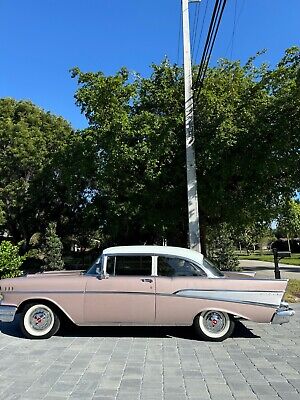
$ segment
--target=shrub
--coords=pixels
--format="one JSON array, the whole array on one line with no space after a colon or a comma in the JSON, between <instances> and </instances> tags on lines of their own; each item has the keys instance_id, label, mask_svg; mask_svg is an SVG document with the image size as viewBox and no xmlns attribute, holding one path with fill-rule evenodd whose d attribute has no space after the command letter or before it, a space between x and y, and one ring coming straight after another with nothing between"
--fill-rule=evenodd
<instances>
[{"instance_id":1,"label":"shrub","mask_svg":"<svg viewBox=\"0 0 300 400\"><path fill-rule=\"evenodd\" d=\"M219 269L224 270L231 271L236 271L240 270L238 258L235 253L235 249L234 242L232 238L232 231L227 224L223 223L216 227L210 228L208 232L208 236L207 240L208 244L208 256L211 260Z\"/></svg>"},{"instance_id":2,"label":"shrub","mask_svg":"<svg viewBox=\"0 0 300 400\"><path fill-rule=\"evenodd\" d=\"M18 246L14 245L8 241L3 241L0 245L0 278L9 278L19 276L21 273L20 268L23 262L26 258L26 256L19 256L19 250Z\"/></svg>"},{"instance_id":3,"label":"shrub","mask_svg":"<svg viewBox=\"0 0 300 400\"><path fill-rule=\"evenodd\" d=\"M51 222L46 230L45 241L45 245L44 252L45 256L44 260L45 264L42 268L44 270L62 270L64 267L64 263L62 257L62 251L63 247L62 243L60 239L56 233L56 222Z\"/></svg>"}]
</instances>

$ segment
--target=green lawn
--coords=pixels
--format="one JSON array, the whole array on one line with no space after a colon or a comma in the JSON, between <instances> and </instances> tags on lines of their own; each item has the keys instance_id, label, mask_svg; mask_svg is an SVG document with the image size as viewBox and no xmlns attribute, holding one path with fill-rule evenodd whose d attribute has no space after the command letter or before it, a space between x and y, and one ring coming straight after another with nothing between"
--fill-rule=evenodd
<instances>
[{"instance_id":1,"label":"green lawn","mask_svg":"<svg viewBox=\"0 0 300 400\"><path fill-rule=\"evenodd\" d=\"M270 255L266 254L262 255L253 253L249 255L241 254L238 255L239 259L265 261L273 262L275 260L274 259L273 255L269 254ZM293 265L300 265L300 254L298 253L293 253L290 258L284 258L280 260L280 263L284 264Z\"/></svg>"},{"instance_id":2,"label":"green lawn","mask_svg":"<svg viewBox=\"0 0 300 400\"><path fill-rule=\"evenodd\" d=\"M284 300L288 301L289 302L299 302L300 300L300 280L294 279L290 279L288 283L287 290L284 296Z\"/></svg>"}]
</instances>

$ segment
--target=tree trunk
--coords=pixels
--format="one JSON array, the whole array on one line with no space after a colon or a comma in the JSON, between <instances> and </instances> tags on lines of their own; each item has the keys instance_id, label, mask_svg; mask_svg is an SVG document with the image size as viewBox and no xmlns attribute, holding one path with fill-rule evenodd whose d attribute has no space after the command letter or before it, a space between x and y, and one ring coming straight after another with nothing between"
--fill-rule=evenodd
<instances>
[{"instance_id":1,"label":"tree trunk","mask_svg":"<svg viewBox=\"0 0 300 400\"><path fill-rule=\"evenodd\" d=\"M288 233L287 237L288 249L289 252L291 252L290 240L289 235Z\"/></svg>"},{"instance_id":2,"label":"tree trunk","mask_svg":"<svg viewBox=\"0 0 300 400\"><path fill-rule=\"evenodd\" d=\"M206 231L206 226L205 224L201 224L200 229L200 238L201 248L201 252L206 258L207 254L207 248Z\"/></svg>"}]
</instances>

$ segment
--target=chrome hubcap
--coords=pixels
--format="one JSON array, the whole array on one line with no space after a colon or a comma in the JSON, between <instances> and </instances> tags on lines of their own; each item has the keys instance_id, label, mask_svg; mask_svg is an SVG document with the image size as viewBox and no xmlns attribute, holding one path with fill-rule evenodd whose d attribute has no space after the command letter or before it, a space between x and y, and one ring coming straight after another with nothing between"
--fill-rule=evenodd
<instances>
[{"instance_id":1,"label":"chrome hubcap","mask_svg":"<svg viewBox=\"0 0 300 400\"><path fill-rule=\"evenodd\" d=\"M34 310L34 311L30 316L30 324L33 329L38 330L42 330L47 329L50 325L52 321L52 317L49 311L45 309L41 308L39 308Z\"/></svg>"},{"instance_id":2,"label":"chrome hubcap","mask_svg":"<svg viewBox=\"0 0 300 400\"><path fill-rule=\"evenodd\" d=\"M225 326L225 321L222 315L216 312L208 312L205 316L203 321L206 329L211 332L213 333L217 333L223 330Z\"/></svg>"}]
</instances>

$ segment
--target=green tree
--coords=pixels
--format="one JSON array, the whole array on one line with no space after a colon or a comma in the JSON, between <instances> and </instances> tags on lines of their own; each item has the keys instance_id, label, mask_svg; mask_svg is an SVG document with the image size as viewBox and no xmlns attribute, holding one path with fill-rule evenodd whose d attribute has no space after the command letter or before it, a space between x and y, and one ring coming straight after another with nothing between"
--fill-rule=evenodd
<instances>
[{"instance_id":1,"label":"green tree","mask_svg":"<svg viewBox=\"0 0 300 400\"><path fill-rule=\"evenodd\" d=\"M64 263L62 258L62 254L63 246L61 241L59 237L56 233L56 229L57 225L55 222L50 222L46 230L45 240L44 257L44 263L43 270L62 270L64 267Z\"/></svg>"},{"instance_id":2,"label":"green tree","mask_svg":"<svg viewBox=\"0 0 300 400\"><path fill-rule=\"evenodd\" d=\"M0 279L9 278L19 276L21 272L20 268L23 262L26 258L26 256L19 256L19 247L15 245L8 241L2 241L0 245Z\"/></svg>"},{"instance_id":3,"label":"green tree","mask_svg":"<svg viewBox=\"0 0 300 400\"><path fill-rule=\"evenodd\" d=\"M277 231L281 232L287 237L288 243L289 251L291 251L290 240L293 237L300 237L300 205L299 201L292 199L286 203L282 209L280 214L277 220L278 225L277 226Z\"/></svg>"},{"instance_id":4,"label":"green tree","mask_svg":"<svg viewBox=\"0 0 300 400\"><path fill-rule=\"evenodd\" d=\"M262 222L257 222L249 225L245 227L240 227L235 229L235 237L237 242L247 250L247 254L250 252L255 250L256 245L259 245L261 254L263 254L263 247L268 245L270 243L275 239L274 233L269 223Z\"/></svg>"},{"instance_id":5,"label":"green tree","mask_svg":"<svg viewBox=\"0 0 300 400\"><path fill-rule=\"evenodd\" d=\"M89 181L88 191L91 195L88 207L92 215L99 215L99 226L111 239L111 243L160 243L165 238L169 244L187 245L187 224L183 80L182 69L165 61L152 67L153 71L150 77L131 76L124 68L114 76L104 76L102 72L84 73L77 68L73 70L73 77L77 79L79 86L75 96L77 103L89 121L89 128L82 132L82 140L89 145L89 152L94 170ZM253 57L244 67L240 63L223 60L214 68L209 69L204 87L195 105L196 125L195 132L201 230L204 237L206 227L226 223L235 228L273 219L278 214L278 207L300 187L300 180L298 172L300 140L299 49L293 48L288 50L274 70L265 65L256 68L257 60Z\"/></svg>"},{"instance_id":6,"label":"green tree","mask_svg":"<svg viewBox=\"0 0 300 400\"><path fill-rule=\"evenodd\" d=\"M16 242L25 239L27 243L34 232L43 230L49 221L48 216L49 205L53 204L51 199L52 191L43 191L43 184L48 178L43 172L52 163L54 159L68 144L73 134L71 127L63 118L55 116L39 108L28 101L18 101L8 98L0 99L0 210L2 230L7 229Z\"/></svg>"},{"instance_id":7,"label":"green tree","mask_svg":"<svg viewBox=\"0 0 300 400\"><path fill-rule=\"evenodd\" d=\"M0 227L4 225L6 220L5 216L4 205L3 201L1 199L0 201Z\"/></svg>"},{"instance_id":8,"label":"green tree","mask_svg":"<svg viewBox=\"0 0 300 400\"><path fill-rule=\"evenodd\" d=\"M159 66L153 66L153 73L149 80L138 77L132 82L127 71L123 68L116 76L106 77L101 73L83 73L77 69L73 69L73 77L77 78L80 86L76 94L77 103L89 121L89 128L82 134L94 152L95 172L96 184L93 188L93 202L102 204L103 229L111 238L112 243L151 243L160 242L166 237L170 243L179 244L186 241L186 233L182 226L186 224L185 218L178 218L178 211L185 213L184 165L183 97L181 91L182 87L182 71L165 61Z\"/></svg>"},{"instance_id":9,"label":"green tree","mask_svg":"<svg viewBox=\"0 0 300 400\"><path fill-rule=\"evenodd\" d=\"M221 61L217 67L210 69L196 107L196 149L198 172L200 212L209 223L216 221L224 221L236 226L246 226L258 221L269 221L277 215L278 207L297 190L300 185L298 170L300 137L299 49L294 48L287 51L284 57L273 70L264 65L255 68L256 59L251 59L244 67L238 62Z\"/></svg>"}]
</instances>

